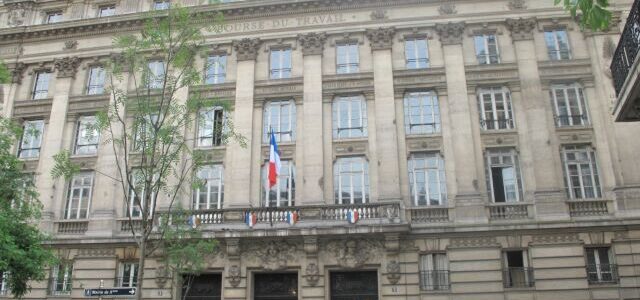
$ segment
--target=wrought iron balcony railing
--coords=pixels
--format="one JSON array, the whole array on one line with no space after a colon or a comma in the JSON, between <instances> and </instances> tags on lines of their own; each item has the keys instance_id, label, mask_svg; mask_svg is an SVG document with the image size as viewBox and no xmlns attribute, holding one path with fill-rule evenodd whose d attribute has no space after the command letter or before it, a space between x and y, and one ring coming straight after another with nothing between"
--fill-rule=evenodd
<instances>
[{"instance_id":1,"label":"wrought iron balcony railing","mask_svg":"<svg viewBox=\"0 0 640 300\"><path fill-rule=\"evenodd\" d=\"M449 270L434 270L430 271L420 271L420 286L421 290L430 291L445 291L450 289Z\"/></svg>"},{"instance_id":2,"label":"wrought iron balcony railing","mask_svg":"<svg viewBox=\"0 0 640 300\"><path fill-rule=\"evenodd\" d=\"M533 268L517 267L510 267L503 270L503 282L505 288L522 288L533 287L535 284L534 277Z\"/></svg>"},{"instance_id":3,"label":"wrought iron balcony railing","mask_svg":"<svg viewBox=\"0 0 640 300\"><path fill-rule=\"evenodd\" d=\"M640 46L640 0L636 0L633 5L629 13L625 27L613 56L610 68L615 88L616 94L620 94L631 68L635 62Z\"/></svg>"},{"instance_id":4,"label":"wrought iron balcony railing","mask_svg":"<svg viewBox=\"0 0 640 300\"><path fill-rule=\"evenodd\" d=\"M481 119L480 122L481 128L484 130L499 130L512 129L515 127L514 124L514 120L512 119Z\"/></svg>"},{"instance_id":5,"label":"wrought iron balcony railing","mask_svg":"<svg viewBox=\"0 0 640 300\"><path fill-rule=\"evenodd\" d=\"M580 114L576 115L566 115L554 116L557 128L558 127L582 126L590 125L589 120L587 115L585 114Z\"/></svg>"},{"instance_id":6,"label":"wrought iron balcony railing","mask_svg":"<svg viewBox=\"0 0 640 300\"><path fill-rule=\"evenodd\" d=\"M618 283L618 269L616 264L589 264L586 268L589 283L593 284L604 283Z\"/></svg>"}]
</instances>

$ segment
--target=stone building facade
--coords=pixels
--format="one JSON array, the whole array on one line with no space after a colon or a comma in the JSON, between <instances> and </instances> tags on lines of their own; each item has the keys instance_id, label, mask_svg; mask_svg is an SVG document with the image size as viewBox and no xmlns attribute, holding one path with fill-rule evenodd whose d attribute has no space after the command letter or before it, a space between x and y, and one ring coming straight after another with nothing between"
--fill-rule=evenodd
<instances>
[{"instance_id":1,"label":"stone building facade","mask_svg":"<svg viewBox=\"0 0 640 300\"><path fill-rule=\"evenodd\" d=\"M298 0L231 1L215 6L199 0L183 1L198 11L221 9L227 18L222 32L208 36L212 53L200 61L208 82L188 89L234 102L231 115L239 132L249 139L247 147L202 141L194 131L194 146L211 153L210 190L202 196L182 199L185 205L196 205L205 237L220 240L220 251L206 254L207 270L196 281L194 294L221 299L640 299L640 160L636 152L640 147L640 124L614 123L611 113L615 95L608 70L619 32L632 1L612 0L615 22L608 31L595 33L582 29L550 0L391 0ZM35 282L28 298L83 299L83 289L104 285L131 286L135 273L136 250L126 229L128 220L115 183L100 175L113 168L111 150L86 135L82 126L112 99L102 92L101 60L112 54L112 35L138 28L144 10L165 9L162 0L4 0L0 6L0 55L12 69L12 82L1 87L3 115L43 130L42 136L24 136L15 151L25 162L25 172L33 174L44 205L42 227L53 235L53 243L64 263L51 269L47 282ZM148 299L177 299L182 289L173 286L164 267L153 260L147 265L144 296ZM268 158L267 128L276 128L284 171L275 191L264 191L262 166ZM83 173L69 182L50 179L51 156L64 148L74 152L73 160L82 164ZM242 221L247 210L257 215L257 224L251 228ZM296 211L301 217L293 226L284 221L287 213ZM68 203L73 193L82 194L79 205ZM203 68L210 59L216 67Z\"/></svg>"}]
</instances>

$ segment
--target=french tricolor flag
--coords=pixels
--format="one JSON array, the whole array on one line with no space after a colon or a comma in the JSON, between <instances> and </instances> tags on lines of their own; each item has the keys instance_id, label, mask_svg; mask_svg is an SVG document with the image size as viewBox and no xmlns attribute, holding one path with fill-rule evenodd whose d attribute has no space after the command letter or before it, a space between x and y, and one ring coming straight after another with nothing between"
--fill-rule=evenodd
<instances>
[{"instance_id":1,"label":"french tricolor flag","mask_svg":"<svg viewBox=\"0 0 640 300\"><path fill-rule=\"evenodd\" d=\"M255 213L253 212L246 211L244 216L244 220L247 225L252 228L257 222L257 217Z\"/></svg>"},{"instance_id":2,"label":"french tricolor flag","mask_svg":"<svg viewBox=\"0 0 640 300\"><path fill-rule=\"evenodd\" d=\"M270 140L270 151L268 171L268 187L269 189L274 186L277 182L277 178L280 173L281 165L280 155L278 149L274 133L272 130Z\"/></svg>"},{"instance_id":3,"label":"french tricolor flag","mask_svg":"<svg viewBox=\"0 0 640 300\"><path fill-rule=\"evenodd\" d=\"M359 217L359 213L358 213L357 209L349 209L346 214L347 219L350 224L354 224L358 221Z\"/></svg>"},{"instance_id":4,"label":"french tricolor flag","mask_svg":"<svg viewBox=\"0 0 640 300\"><path fill-rule=\"evenodd\" d=\"M286 217L286 221L289 225L293 225L296 223L297 223L299 216L297 211L288 211Z\"/></svg>"}]
</instances>

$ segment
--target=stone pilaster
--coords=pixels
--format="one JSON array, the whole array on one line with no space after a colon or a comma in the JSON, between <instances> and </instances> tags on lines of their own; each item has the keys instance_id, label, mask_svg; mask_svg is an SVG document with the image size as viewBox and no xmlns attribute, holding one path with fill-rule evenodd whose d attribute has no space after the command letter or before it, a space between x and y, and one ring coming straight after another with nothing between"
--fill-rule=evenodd
<instances>
[{"instance_id":1,"label":"stone pilaster","mask_svg":"<svg viewBox=\"0 0 640 300\"><path fill-rule=\"evenodd\" d=\"M13 113L13 109L14 103L16 99L16 94L22 82L22 80L26 66L25 64L20 62L13 65L14 66L9 66L11 77L11 83L3 84L2 89L3 89L2 100L2 106L0 106L0 115L7 117L11 117Z\"/></svg>"},{"instance_id":2,"label":"stone pilaster","mask_svg":"<svg viewBox=\"0 0 640 300\"><path fill-rule=\"evenodd\" d=\"M238 77L236 81L236 97L234 105L233 117L234 127L235 131L246 139L246 145L244 148L236 142L232 140L227 147L228 163L225 167L229 174L225 194L233 196L225 200L225 206L236 207L247 207L251 202L251 191L260 189L253 184L253 176L260 176L260 174L252 174L252 163L256 158L252 158L252 149L255 145L253 136L254 96L255 61L260 43L260 39L244 39L233 43L238 58L237 69ZM259 139L256 145L260 145Z\"/></svg>"},{"instance_id":3,"label":"stone pilaster","mask_svg":"<svg viewBox=\"0 0 640 300\"><path fill-rule=\"evenodd\" d=\"M450 131L445 138L451 139L453 150L453 157L447 159L445 164L454 164L455 177L448 180L455 180L456 184L455 198L456 212L455 218L457 222L466 223L486 222L487 218L484 208L484 202L478 189L481 173L476 164L479 155L477 147L479 142L473 133L473 127L471 123L471 109L468 94L462 45L462 40L464 29L464 23L436 24L443 48L446 78L455 78L455 80L447 80L447 101L439 101L446 108L451 126L447 127Z\"/></svg>"},{"instance_id":4,"label":"stone pilaster","mask_svg":"<svg viewBox=\"0 0 640 300\"><path fill-rule=\"evenodd\" d=\"M545 219L568 218L567 209L563 200L562 186L563 180L556 170L560 170L556 165L559 153L555 141L555 137L550 134L555 130L551 112L548 110L549 96L543 91L540 79L533 35L536 25L535 19L521 19L507 19L507 27L511 30L511 34L514 44L521 84L522 106L523 112L515 117L522 118L526 121L517 124L527 127L519 130L524 143L531 145L544 145L544 147L536 147L534 151L531 147L522 147L520 150L524 159L520 162L524 168L532 168L534 173L533 184L529 184L534 187L534 195L538 217Z\"/></svg>"},{"instance_id":5,"label":"stone pilaster","mask_svg":"<svg viewBox=\"0 0 640 300\"><path fill-rule=\"evenodd\" d=\"M323 204L324 200L323 191L323 181L330 178L323 178L324 154L324 146L318 144L318 137L323 137L322 72L317 71L322 69L322 54L326 37L324 33L309 33L298 37L304 55L303 60L304 71L303 76L303 98L302 113L304 122L299 123L298 130L304 134L299 134L303 140L297 142L303 144L303 175L301 199L303 203ZM322 138L322 143L331 143L331 139L326 140Z\"/></svg>"},{"instance_id":6,"label":"stone pilaster","mask_svg":"<svg viewBox=\"0 0 640 300\"><path fill-rule=\"evenodd\" d=\"M374 91L375 99L373 103L375 112L375 139L376 147L371 147L376 150L375 160L369 163L378 165L378 180L377 184L379 201L401 199L400 189L398 157L397 136L396 130L394 90L393 79L393 71L391 47L395 33L395 29L391 27L389 28L382 28L366 31L372 48L373 54Z\"/></svg>"}]
</instances>

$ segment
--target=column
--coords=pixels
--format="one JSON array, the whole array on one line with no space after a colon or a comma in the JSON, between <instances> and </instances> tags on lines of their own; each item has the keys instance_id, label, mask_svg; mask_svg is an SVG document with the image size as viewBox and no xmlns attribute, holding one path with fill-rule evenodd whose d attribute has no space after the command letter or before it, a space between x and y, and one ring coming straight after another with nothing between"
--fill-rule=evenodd
<instances>
[{"instance_id":1,"label":"column","mask_svg":"<svg viewBox=\"0 0 640 300\"><path fill-rule=\"evenodd\" d=\"M478 191L479 177L479 171L476 166L477 150L478 143L474 138L472 123L472 115L468 96L462 44L464 33L464 24L460 23L436 24L443 49L446 76L447 80L447 97L441 100L442 106L448 113L449 126L442 130L451 132L442 135L451 139L453 157L446 157L445 165L454 160L455 177L447 180L455 180L456 190L454 198L455 204L455 222L465 223L487 222L483 199Z\"/></svg>"},{"instance_id":2,"label":"column","mask_svg":"<svg viewBox=\"0 0 640 300\"><path fill-rule=\"evenodd\" d=\"M234 130L246 139L246 145L241 145L236 141L232 140L228 146L226 152L229 164L225 169L228 174L225 195L230 195L224 202L231 207L247 207L251 202L250 196L253 189L259 189L259 187L251 185L252 171L252 148L254 143L252 134L254 105L254 85L255 65L259 47L261 43L259 39L252 39L246 38L238 41L234 41L234 47L237 57L236 100L235 98L233 117ZM258 147L260 142L258 139Z\"/></svg>"},{"instance_id":3,"label":"column","mask_svg":"<svg viewBox=\"0 0 640 300\"><path fill-rule=\"evenodd\" d=\"M324 161L323 114L322 83L322 55L326 38L325 33L309 33L298 37L299 42L302 48L303 56L303 102L301 114L303 122L299 123L298 130L301 134L302 140L297 142L303 144L303 163L302 168L304 177L302 181L301 201L298 203L311 204L320 204L324 203L323 188L323 181L332 180L330 174L324 174Z\"/></svg>"},{"instance_id":4,"label":"column","mask_svg":"<svg viewBox=\"0 0 640 300\"><path fill-rule=\"evenodd\" d=\"M40 199L43 204L43 226L47 227L51 225L46 218L50 215L53 219L57 215L61 217L62 208L64 204L64 194L66 186L63 178L53 179L50 174L55 164L52 157L59 152L64 149L63 142L68 109L70 89L78 66L81 60L77 57L65 57L54 61L55 70L57 71L57 77L53 89L53 99L51 111L48 123L45 127L43 139L43 147L40 154L39 165L39 175L37 178L37 186L40 193Z\"/></svg>"},{"instance_id":5,"label":"column","mask_svg":"<svg viewBox=\"0 0 640 300\"><path fill-rule=\"evenodd\" d=\"M10 68L11 76L11 84L4 84L2 88L3 88L3 105L0 109L1 109L0 114L8 118L13 115L13 108L16 100L16 96L19 88L22 82L22 79L26 66L24 63L17 63L12 67Z\"/></svg>"},{"instance_id":6,"label":"column","mask_svg":"<svg viewBox=\"0 0 640 300\"><path fill-rule=\"evenodd\" d=\"M393 81L392 50L391 50L396 28L390 27L370 30L366 33L372 49L374 81L374 92L375 128L376 156L372 157L371 165L376 164L378 168L378 176L377 188L379 201L392 200L399 200L401 196L400 191L397 134L396 130L394 88Z\"/></svg>"},{"instance_id":7,"label":"column","mask_svg":"<svg viewBox=\"0 0 640 300\"><path fill-rule=\"evenodd\" d=\"M533 184L528 185L534 187L534 197L536 204L536 210L538 218L547 219L561 219L568 218L566 204L561 200L565 198L562 189L563 179L556 164L559 160L559 150L552 145L557 144L552 142L555 138L551 133L556 129L551 115L547 109L549 96L544 92L541 84L533 37L533 31L536 27L536 19L524 19L510 19L506 21L514 44L521 84L522 106L523 112L515 115L526 120L527 128L523 134L531 148L535 147L530 156L531 160L528 165L532 168L534 173Z\"/></svg>"}]
</instances>

